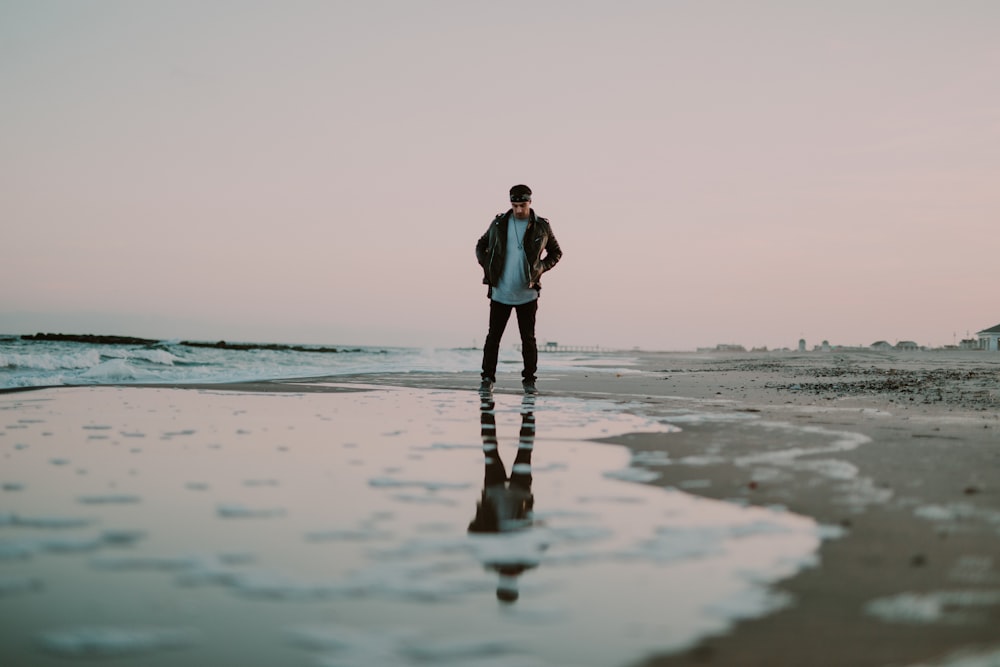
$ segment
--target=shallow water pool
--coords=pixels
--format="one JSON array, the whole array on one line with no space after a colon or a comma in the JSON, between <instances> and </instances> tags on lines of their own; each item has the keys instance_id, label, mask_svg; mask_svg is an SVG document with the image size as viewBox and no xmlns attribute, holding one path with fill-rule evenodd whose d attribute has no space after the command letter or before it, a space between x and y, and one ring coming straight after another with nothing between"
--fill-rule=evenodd
<instances>
[{"instance_id":1,"label":"shallow water pool","mask_svg":"<svg viewBox=\"0 0 1000 667\"><path fill-rule=\"evenodd\" d=\"M48 390L0 397L0 663L24 665L62 665L67 657L113 658L116 665L234 664L247 665L625 665L651 654L680 649L742 617L761 614L786 602L768 593L767 585L813 563L821 534L811 519L769 509L740 507L640 483L653 473L631 467L628 449L587 440L635 431L673 431L682 428L630 415L611 402L384 387L327 393L270 394L172 389L95 387Z\"/></svg>"}]
</instances>

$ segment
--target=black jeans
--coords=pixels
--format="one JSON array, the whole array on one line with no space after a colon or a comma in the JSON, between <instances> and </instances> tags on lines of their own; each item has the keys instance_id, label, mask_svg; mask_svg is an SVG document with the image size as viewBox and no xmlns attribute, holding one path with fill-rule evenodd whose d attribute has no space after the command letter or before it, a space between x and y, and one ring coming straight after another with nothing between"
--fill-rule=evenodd
<instances>
[{"instance_id":1,"label":"black jeans","mask_svg":"<svg viewBox=\"0 0 1000 667\"><path fill-rule=\"evenodd\" d=\"M512 310L516 310L518 326L522 345L522 356L524 367L522 375L524 381L535 381L537 369L537 346L535 336L535 326L538 303L537 299L515 307L490 300L490 310L489 329L484 348L482 374L483 379L495 380L500 343Z\"/></svg>"}]
</instances>

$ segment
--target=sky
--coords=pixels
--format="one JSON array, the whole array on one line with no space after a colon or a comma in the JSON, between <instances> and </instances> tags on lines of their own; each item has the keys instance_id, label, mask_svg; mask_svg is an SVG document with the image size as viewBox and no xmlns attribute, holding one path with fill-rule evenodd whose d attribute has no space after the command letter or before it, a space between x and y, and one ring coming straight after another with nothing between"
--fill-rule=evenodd
<instances>
[{"instance_id":1,"label":"sky","mask_svg":"<svg viewBox=\"0 0 1000 667\"><path fill-rule=\"evenodd\" d=\"M946 346L1000 322L1000 4L992 0L845 0L834 3L787 0L582 0L488 1L0 0L0 333L111 333L152 337L368 345L479 346L485 338L489 304L473 248L517 182L532 187L534 211L549 219L565 256L542 281L537 334L539 343L681 351L727 343L772 349L806 344L868 345L878 340ZM513 320L503 344L518 342Z\"/></svg>"}]
</instances>

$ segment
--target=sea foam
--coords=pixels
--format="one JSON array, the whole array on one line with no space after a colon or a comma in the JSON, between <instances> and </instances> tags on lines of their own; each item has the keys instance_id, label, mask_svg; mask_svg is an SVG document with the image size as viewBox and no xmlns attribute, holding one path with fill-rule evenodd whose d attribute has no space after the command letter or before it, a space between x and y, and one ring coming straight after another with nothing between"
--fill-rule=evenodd
<instances>
[{"instance_id":1,"label":"sea foam","mask_svg":"<svg viewBox=\"0 0 1000 667\"><path fill-rule=\"evenodd\" d=\"M163 650L184 648L195 643L198 637L197 631L186 628L153 628L113 626L92 627L85 626L61 630L46 632L39 635L38 642L41 648L47 652L63 657L84 658L104 658L155 652Z\"/></svg>"}]
</instances>

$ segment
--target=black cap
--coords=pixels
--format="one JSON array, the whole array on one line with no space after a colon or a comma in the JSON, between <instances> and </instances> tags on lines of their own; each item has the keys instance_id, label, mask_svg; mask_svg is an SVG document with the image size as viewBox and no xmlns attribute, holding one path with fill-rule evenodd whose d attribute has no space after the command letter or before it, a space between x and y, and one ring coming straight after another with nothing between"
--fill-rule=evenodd
<instances>
[{"instance_id":1,"label":"black cap","mask_svg":"<svg viewBox=\"0 0 1000 667\"><path fill-rule=\"evenodd\" d=\"M532 191L527 185L520 184L513 186L510 190L510 201L514 203L523 202L530 202Z\"/></svg>"}]
</instances>

